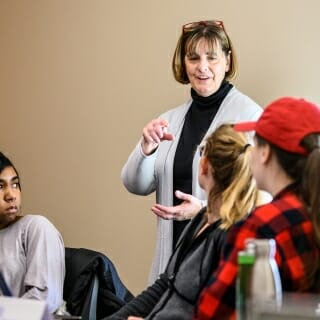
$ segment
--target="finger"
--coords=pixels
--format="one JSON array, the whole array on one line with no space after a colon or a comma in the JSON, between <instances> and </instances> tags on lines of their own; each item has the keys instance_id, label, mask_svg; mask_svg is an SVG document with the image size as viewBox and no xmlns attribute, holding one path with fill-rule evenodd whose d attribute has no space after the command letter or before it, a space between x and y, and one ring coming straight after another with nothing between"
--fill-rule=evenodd
<instances>
[{"instance_id":1,"label":"finger","mask_svg":"<svg viewBox=\"0 0 320 320\"><path fill-rule=\"evenodd\" d=\"M155 134L159 129L156 128L160 128L164 125L162 125L162 120L160 119L153 119L144 127L142 131L143 135L146 140L147 141L151 141L153 142L157 140L158 139L159 141L159 136L158 138Z\"/></svg>"},{"instance_id":2,"label":"finger","mask_svg":"<svg viewBox=\"0 0 320 320\"><path fill-rule=\"evenodd\" d=\"M160 210L158 210L155 208L151 208L151 211L159 217L165 220L171 220L173 219L173 215L171 214L169 214Z\"/></svg>"},{"instance_id":3,"label":"finger","mask_svg":"<svg viewBox=\"0 0 320 320\"><path fill-rule=\"evenodd\" d=\"M168 126L163 126L163 133L162 140L170 140L168 141L174 140L174 135L173 135L169 133L168 132Z\"/></svg>"},{"instance_id":4,"label":"finger","mask_svg":"<svg viewBox=\"0 0 320 320\"><path fill-rule=\"evenodd\" d=\"M168 133L168 128L167 124L164 125L160 123L156 123L154 127L154 132L161 141L166 140L173 140L174 136L172 134Z\"/></svg>"},{"instance_id":5,"label":"finger","mask_svg":"<svg viewBox=\"0 0 320 320\"><path fill-rule=\"evenodd\" d=\"M152 126L147 128L147 135L148 135L152 142L156 143L160 143L162 135L162 130L160 126L156 125L152 125Z\"/></svg>"},{"instance_id":6,"label":"finger","mask_svg":"<svg viewBox=\"0 0 320 320\"><path fill-rule=\"evenodd\" d=\"M160 143L163 139L164 135L163 128L159 123L154 123L149 127L148 127L146 131L148 132L146 134L152 142L156 143Z\"/></svg>"},{"instance_id":7,"label":"finger","mask_svg":"<svg viewBox=\"0 0 320 320\"><path fill-rule=\"evenodd\" d=\"M173 211L174 207L172 206L166 206L158 204L154 204L154 206L153 207L166 213L173 213Z\"/></svg>"},{"instance_id":8,"label":"finger","mask_svg":"<svg viewBox=\"0 0 320 320\"><path fill-rule=\"evenodd\" d=\"M152 208L151 210L157 215L163 218L164 219L170 220L172 219L176 220L179 219L179 213L174 206L164 206L159 204L155 204Z\"/></svg>"},{"instance_id":9,"label":"finger","mask_svg":"<svg viewBox=\"0 0 320 320\"><path fill-rule=\"evenodd\" d=\"M157 204L153 206L152 210L155 214L164 219L169 220L176 220L181 221L187 219L186 214L186 213L183 206L182 205L167 207Z\"/></svg>"},{"instance_id":10,"label":"finger","mask_svg":"<svg viewBox=\"0 0 320 320\"><path fill-rule=\"evenodd\" d=\"M165 133L163 136L162 140L165 140L170 141L174 140L175 137L173 137L175 136L169 133Z\"/></svg>"},{"instance_id":11,"label":"finger","mask_svg":"<svg viewBox=\"0 0 320 320\"><path fill-rule=\"evenodd\" d=\"M167 120L160 119L156 119L158 120L154 123L154 126L161 141L166 140L172 140L174 139L174 135L173 135L169 133L168 134L168 130L169 124Z\"/></svg>"},{"instance_id":12,"label":"finger","mask_svg":"<svg viewBox=\"0 0 320 320\"><path fill-rule=\"evenodd\" d=\"M162 214L174 219L178 219L180 217L184 215L184 209L182 205L174 206L165 206L158 204L156 204L152 207L156 210L160 212L162 212Z\"/></svg>"},{"instance_id":13,"label":"finger","mask_svg":"<svg viewBox=\"0 0 320 320\"><path fill-rule=\"evenodd\" d=\"M152 132L149 127L145 127L144 129L143 127L142 134L143 138L145 142L146 143L150 144L154 144L155 142L153 135L152 137Z\"/></svg>"},{"instance_id":14,"label":"finger","mask_svg":"<svg viewBox=\"0 0 320 320\"><path fill-rule=\"evenodd\" d=\"M159 144L161 141L166 140L170 140L170 141L174 139L174 137L172 134L168 133L168 128L169 124L167 120L161 119L154 119L148 123L143 129L142 132L145 142L150 143L154 143Z\"/></svg>"},{"instance_id":15,"label":"finger","mask_svg":"<svg viewBox=\"0 0 320 320\"><path fill-rule=\"evenodd\" d=\"M178 199L185 200L189 200L191 196L190 194L185 193L178 190L177 191L176 189L175 194Z\"/></svg>"},{"instance_id":16,"label":"finger","mask_svg":"<svg viewBox=\"0 0 320 320\"><path fill-rule=\"evenodd\" d=\"M165 128L169 127L169 123L168 120L164 119L162 119L158 118L160 119L156 119L159 124L163 127Z\"/></svg>"}]
</instances>

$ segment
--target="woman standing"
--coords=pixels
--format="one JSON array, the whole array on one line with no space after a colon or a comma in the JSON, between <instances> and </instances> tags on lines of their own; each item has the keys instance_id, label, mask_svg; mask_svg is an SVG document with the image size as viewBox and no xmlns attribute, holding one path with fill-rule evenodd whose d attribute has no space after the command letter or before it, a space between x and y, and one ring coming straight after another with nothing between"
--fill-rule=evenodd
<instances>
[{"instance_id":1,"label":"woman standing","mask_svg":"<svg viewBox=\"0 0 320 320\"><path fill-rule=\"evenodd\" d=\"M163 271L182 231L189 220L198 212L206 198L205 193L199 185L197 181L199 156L195 151L205 138L220 124L224 122L236 122L258 118L262 110L256 103L235 88L230 82L235 76L237 72L237 64L235 52L231 40L226 32L222 21L211 20L195 22L184 25L173 56L172 69L175 78L180 84L191 84L191 99L182 105L170 110L148 123L142 130L142 137L131 154L122 170L121 177L126 188L134 194L147 195L156 191L156 203L151 209L158 217L156 250L150 277L151 283Z\"/></svg>"}]
</instances>

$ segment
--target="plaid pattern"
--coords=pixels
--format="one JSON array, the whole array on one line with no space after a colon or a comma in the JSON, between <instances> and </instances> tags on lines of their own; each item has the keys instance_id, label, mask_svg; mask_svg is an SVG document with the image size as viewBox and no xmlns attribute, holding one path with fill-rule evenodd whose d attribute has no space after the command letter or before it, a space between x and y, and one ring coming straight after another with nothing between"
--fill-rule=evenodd
<instances>
[{"instance_id":1,"label":"plaid pattern","mask_svg":"<svg viewBox=\"0 0 320 320\"><path fill-rule=\"evenodd\" d=\"M271 203L258 207L251 213L247 219L237 224L230 230L222 256L219 267L216 271L210 278L199 299L198 304L195 310L194 319L215 319L224 320L235 319L235 287L238 267L237 264L237 255L239 250L243 250L245 239L250 238L271 238L275 239L277 247L276 254L276 261L279 267L282 283L283 291L311 291L314 284L315 274L315 266L319 266L319 249L314 241L312 224L301 202L294 193L294 186L289 186L275 197Z\"/></svg>"}]
</instances>

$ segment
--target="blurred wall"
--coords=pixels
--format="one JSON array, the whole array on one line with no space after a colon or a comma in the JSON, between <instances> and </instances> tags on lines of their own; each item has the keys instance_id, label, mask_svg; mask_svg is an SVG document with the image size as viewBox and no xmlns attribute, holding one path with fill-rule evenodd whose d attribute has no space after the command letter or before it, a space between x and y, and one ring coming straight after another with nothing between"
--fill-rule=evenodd
<instances>
[{"instance_id":1,"label":"blurred wall","mask_svg":"<svg viewBox=\"0 0 320 320\"><path fill-rule=\"evenodd\" d=\"M234 83L237 87L263 105L280 96L286 95L303 96L320 104L320 93L318 84L320 48L318 39L320 2L316 0L268 0L227 0L223 1L205 0L116 0L0 0L0 93L1 123L0 149L10 157L20 171L22 179L24 213L43 213L56 225L63 235L66 246L85 247L103 251L113 260L123 281L136 294L145 287L154 249L156 221L150 210L155 196L141 197L127 193L120 180L121 168L140 136L142 127L150 120L164 111L181 103L189 96L190 87L181 85L172 80L171 59L182 25L187 22L208 19L222 19L236 48L240 64L239 76Z\"/></svg>"}]
</instances>

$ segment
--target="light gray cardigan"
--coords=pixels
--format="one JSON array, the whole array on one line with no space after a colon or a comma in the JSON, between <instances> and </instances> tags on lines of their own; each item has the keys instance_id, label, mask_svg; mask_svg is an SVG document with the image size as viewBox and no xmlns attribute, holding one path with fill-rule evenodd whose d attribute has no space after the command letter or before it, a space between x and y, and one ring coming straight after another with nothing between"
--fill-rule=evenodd
<instances>
[{"instance_id":1,"label":"light gray cardigan","mask_svg":"<svg viewBox=\"0 0 320 320\"><path fill-rule=\"evenodd\" d=\"M156 190L156 203L171 207L173 203L173 166L175 153L183 126L186 114L192 102L191 99L184 104L165 113L160 116L160 118L169 120L169 126L168 131L176 137L173 141L165 141L160 144L156 152L148 156L144 155L141 148L141 142L140 140L132 152L122 170L121 177L123 183L129 192L139 195L148 195ZM222 123L232 123L249 120L254 120L258 118L262 112L262 108L251 99L233 87L229 92L222 103L203 140ZM171 220L165 220L157 217L157 236L156 249L149 277L149 282L153 283L160 273L164 271L172 252L173 230L173 224ZM198 184L198 170L199 154L195 152L193 164L192 194L199 199L206 200L205 194Z\"/></svg>"}]
</instances>

